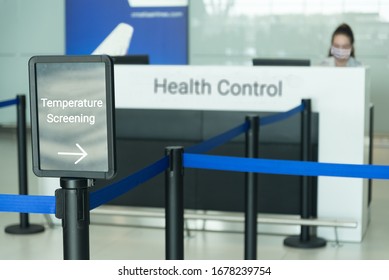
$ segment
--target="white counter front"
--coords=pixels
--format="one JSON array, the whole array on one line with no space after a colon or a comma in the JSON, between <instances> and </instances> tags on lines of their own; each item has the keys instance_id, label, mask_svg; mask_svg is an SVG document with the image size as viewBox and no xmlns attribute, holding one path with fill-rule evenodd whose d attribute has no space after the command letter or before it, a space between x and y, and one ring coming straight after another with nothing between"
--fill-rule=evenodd
<instances>
[{"instance_id":1,"label":"white counter front","mask_svg":"<svg viewBox=\"0 0 389 280\"><path fill-rule=\"evenodd\" d=\"M116 108L156 109L219 110L229 111L285 111L299 105L302 98L311 98L313 110L319 113L319 162L364 164L368 160L365 142L368 136L368 123L369 119L368 108L370 102L367 75L368 71L364 68L289 67L188 66L136 66L116 65L115 72ZM366 180L358 179L327 177L320 177L318 184L318 218L354 220L358 222L358 229L338 229L339 240L360 242L367 227L368 209ZM318 228L318 235L328 239L334 239L334 228Z\"/></svg>"}]
</instances>

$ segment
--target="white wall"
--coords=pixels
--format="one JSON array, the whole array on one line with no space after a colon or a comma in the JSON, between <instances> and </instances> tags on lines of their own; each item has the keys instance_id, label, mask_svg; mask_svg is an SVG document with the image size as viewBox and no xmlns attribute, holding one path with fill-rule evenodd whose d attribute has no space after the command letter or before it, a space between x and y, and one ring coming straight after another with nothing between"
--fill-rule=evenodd
<instances>
[{"instance_id":1,"label":"white wall","mask_svg":"<svg viewBox=\"0 0 389 280\"><path fill-rule=\"evenodd\" d=\"M0 89L0 101L13 98L18 94L25 94L28 98L28 61L31 56L41 54L64 54L65 46L64 4L65 0L0 0ZM0 109L0 125L14 125L16 122L16 117L15 108L10 107Z\"/></svg>"}]
</instances>

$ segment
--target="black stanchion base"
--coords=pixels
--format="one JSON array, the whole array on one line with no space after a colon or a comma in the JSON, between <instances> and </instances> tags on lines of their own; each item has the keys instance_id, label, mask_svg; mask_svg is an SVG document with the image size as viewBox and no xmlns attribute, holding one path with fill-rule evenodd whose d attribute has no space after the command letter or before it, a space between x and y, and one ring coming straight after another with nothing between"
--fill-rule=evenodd
<instances>
[{"instance_id":1,"label":"black stanchion base","mask_svg":"<svg viewBox=\"0 0 389 280\"><path fill-rule=\"evenodd\" d=\"M11 234L33 234L42 232L46 229L43 226L34 224L31 224L27 227L23 228L18 224L16 225L12 225L5 228L5 232Z\"/></svg>"},{"instance_id":2,"label":"black stanchion base","mask_svg":"<svg viewBox=\"0 0 389 280\"><path fill-rule=\"evenodd\" d=\"M284 245L287 246L297 248L307 249L318 248L326 246L326 240L322 238L311 236L309 240L305 241L301 240L300 236L289 236L291 237L287 237L284 241Z\"/></svg>"}]
</instances>

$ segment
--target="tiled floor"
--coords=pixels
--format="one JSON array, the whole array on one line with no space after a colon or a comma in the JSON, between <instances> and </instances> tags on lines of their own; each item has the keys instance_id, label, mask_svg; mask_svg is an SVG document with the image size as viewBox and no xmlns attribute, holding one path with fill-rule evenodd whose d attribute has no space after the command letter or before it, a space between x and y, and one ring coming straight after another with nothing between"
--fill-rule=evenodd
<instances>
[{"instance_id":1,"label":"tiled floor","mask_svg":"<svg viewBox=\"0 0 389 280\"><path fill-rule=\"evenodd\" d=\"M389 221L388 217L389 207L389 181L377 180L374 184L370 226L362 243L344 243L339 246L329 243L325 248L305 250L301 249L294 249L283 246L284 236L268 235L258 235L258 259L280 260L287 259L389 259ZM102 225L92 224L90 228L90 249L91 259L164 259L164 230L147 228ZM49 260L54 259L62 260L62 227L49 228L43 215L30 215L30 220L34 223L45 224L46 228L44 233L23 236L6 234L4 228L8 225L18 222L19 215L14 213L0 213L0 226L4 230L0 231L0 260L37 259ZM243 233L229 233L194 231L190 237L185 237L185 259L243 259ZM0 193L14 193L17 186L17 176L15 135L11 133L0 132ZM376 145L374 152L375 164L389 164L389 145L383 141L382 144ZM37 179L30 173L29 177L30 193L33 194L37 193Z\"/></svg>"}]
</instances>

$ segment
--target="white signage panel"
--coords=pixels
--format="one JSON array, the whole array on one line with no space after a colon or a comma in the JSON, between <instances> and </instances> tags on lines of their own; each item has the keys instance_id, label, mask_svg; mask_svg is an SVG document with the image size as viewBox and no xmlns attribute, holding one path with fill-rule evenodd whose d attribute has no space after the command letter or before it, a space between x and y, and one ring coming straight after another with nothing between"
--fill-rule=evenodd
<instances>
[{"instance_id":1,"label":"white signage panel","mask_svg":"<svg viewBox=\"0 0 389 280\"><path fill-rule=\"evenodd\" d=\"M117 108L178 109L207 110L256 110L270 107L274 110L283 110L288 106L292 106L300 102L299 98L291 93L299 88L301 82L298 76L287 72L276 75L259 71L253 71L253 68L232 67L224 68L229 70L220 72L221 67L167 66L143 66L131 67L124 65L116 65L115 70L115 76L116 88L120 91L117 95ZM281 104L280 100L284 100Z\"/></svg>"}]
</instances>

